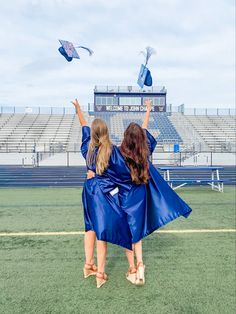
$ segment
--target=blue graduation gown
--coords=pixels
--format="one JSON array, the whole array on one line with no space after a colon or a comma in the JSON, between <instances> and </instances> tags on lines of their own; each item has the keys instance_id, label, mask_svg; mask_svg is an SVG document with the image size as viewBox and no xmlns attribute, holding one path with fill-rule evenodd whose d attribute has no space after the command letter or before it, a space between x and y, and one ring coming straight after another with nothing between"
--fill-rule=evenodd
<instances>
[{"instance_id":1,"label":"blue graduation gown","mask_svg":"<svg viewBox=\"0 0 236 314\"><path fill-rule=\"evenodd\" d=\"M149 180L148 184L137 185L133 184L131 190L124 190L122 186L119 188L120 204L122 208L126 213L132 236L132 243L136 243L143 238L162 226L181 216L188 217L192 210L176 193L163 178L155 167L149 161ZM146 130L146 132L150 155L153 153L157 143L154 137Z\"/></svg>"},{"instance_id":2,"label":"blue graduation gown","mask_svg":"<svg viewBox=\"0 0 236 314\"><path fill-rule=\"evenodd\" d=\"M96 234L97 239L119 245L132 250L132 238L126 214L119 205L119 201L118 194L113 196L109 193L119 185L124 191L128 191L132 186L128 167L126 166L119 150L116 146L113 146L108 168L105 171L102 176L96 175L93 179L85 180L82 197L84 212L85 231L93 230ZM82 128L82 141L81 150L82 154L85 159L88 151L88 147L90 140L90 128L86 126ZM95 164L90 167L86 167L96 173L96 166ZM119 173L119 177L117 177L117 173Z\"/></svg>"},{"instance_id":3,"label":"blue graduation gown","mask_svg":"<svg viewBox=\"0 0 236 314\"><path fill-rule=\"evenodd\" d=\"M132 244L137 242L157 229L180 216L187 218L191 211L191 209L171 188L162 177L153 165L149 162L149 172L150 178L148 184L137 185L132 183L129 169L126 164L124 159L117 147L113 147L108 167L101 177L96 174L95 178L85 181L83 193L83 199L85 223L85 230L95 230L98 239L117 244L130 249ZM84 157L86 158L90 136L90 127L83 127L82 132L82 141L81 150ZM152 135L146 130L147 138L150 154L154 151L156 145L156 141ZM116 187L119 187L119 194L114 196L108 193ZM92 165L91 170L96 171L96 166Z\"/></svg>"}]
</instances>

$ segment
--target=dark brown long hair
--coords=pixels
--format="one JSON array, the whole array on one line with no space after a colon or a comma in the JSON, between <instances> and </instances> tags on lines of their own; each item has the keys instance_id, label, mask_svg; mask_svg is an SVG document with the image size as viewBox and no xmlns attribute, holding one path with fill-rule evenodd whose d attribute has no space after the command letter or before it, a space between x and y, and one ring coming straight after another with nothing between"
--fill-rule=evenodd
<instances>
[{"instance_id":1,"label":"dark brown long hair","mask_svg":"<svg viewBox=\"0 0 236 314\"><path fill-rule=\"evenodd\" d=\"M134 123L130 123L126 130L125 129L124 137L123 141L121 145L121 152L125 159L130 169L132 181L137 184L144 184L148 183L149 175L149 170L148 172L149 166L148 161L149 151L147 143L147 140L145 132L138 124Z\"/></svg>"}]
</instances>

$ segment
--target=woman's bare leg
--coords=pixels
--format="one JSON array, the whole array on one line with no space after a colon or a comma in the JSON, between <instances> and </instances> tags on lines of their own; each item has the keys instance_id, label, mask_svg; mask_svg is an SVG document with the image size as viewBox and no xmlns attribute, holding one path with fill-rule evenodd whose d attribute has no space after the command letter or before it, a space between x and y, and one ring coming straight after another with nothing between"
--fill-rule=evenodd
<instances>
[{"instance_id":1,"label":"woman's bare leg","mask_svg":"<svg viewBox=\"0 0 236 314\"><path fill-rule=\"evenodd\" d=\"M138 265L140 264L138 263L143 263L142 250L142 242L140 239L140 241L134 244L134 250L136 258L137 264Z\"/></svg>"},{"instance_id":2,"label":"woman's bare leg","mask_svg":"<svg viewBox=\"0 0 236 314\"><path fill-rule=\"evenodd\" d=\"M133 284L137 283L136 282L136 268L134 258L134 245L132 245L132 250L125 249L125 251L129 265L128 272L126 274L126 279L132 283Z\"/></svg>"},{"instance_id":3,"label":"woman's bare leg","mask_svg":"<svg viewBox=\"0 0 236 314\"><path fill-rule=\"evenodd\" d=\"M145 267L143 263L142 252L142 241L140 240L139 242L135 243L134 248L135 248L135 252L137 264L137 274L136 285L144 285L145 281Z\"/></svg>"},{"instance_id":4,"label":"woman's bare leg","mask_svg":"<svg viewBox=\"0 0 236 314\"><path fill-rule=\"evenodd\" d=\"M97 254L98 272L100 273L104 273L105 271L106 258L107 252L107 242L99 240L97 240Z\"/></svg>"},{"instance_id":5,"label":"woman's bare leg","mask_svg":"<svg viewBox=\"0 0 236 314\"><path fill-rule=\"evenodd\" d=\"M129 265L130 268L134 268L135 267L134 254L134 245L132 245L132 250L125 249L126 256L128 261Z\"/></svg>"},{"instance_id":6,"label":"woman's bare leg","mask_svg":"<svg viewBox=\"0 0 236 314\"><path fill-rule=\"evenodd\" d=\"M94 250L96 238L96 235L94 231L87 231L86 233L85 231L84 244L85 256L86 260L85 263L90 265L94 264Z\"/></svg>"}]
</instances>

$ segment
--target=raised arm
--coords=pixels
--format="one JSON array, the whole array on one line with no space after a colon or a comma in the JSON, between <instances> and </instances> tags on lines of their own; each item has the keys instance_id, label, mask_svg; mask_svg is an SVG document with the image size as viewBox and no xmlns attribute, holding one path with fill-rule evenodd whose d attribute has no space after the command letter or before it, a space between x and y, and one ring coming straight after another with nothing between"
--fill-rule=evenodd
<instances>
[{"instance_id":1,"label":"raised arm","mask_svg":"<svg viewBox=\"0 0 236 314\"><path fill-rule=\"evenodd\" d=\"M73 100L75 101L72 101L73 106L74 105L76 112L77 115L79 119L81 126L86 126L88 125L86 120L85 119L82 111L80 107L79 103L77 99Z\"/></svg>"},{"instance_id":2,"label":"raised arm","mask_svg":"<svg viewBox=\"0 0 236 314\"><path fill-rule=\"evenodd\" d=\"M142 126L142 128L148 129L146 128L148 128L149 118L150 118L151 106L152 101L148 99L146 101L145 99L145 104L147 108L147 110L145 114L144 119Z\"/></svg>"}]
</instances>

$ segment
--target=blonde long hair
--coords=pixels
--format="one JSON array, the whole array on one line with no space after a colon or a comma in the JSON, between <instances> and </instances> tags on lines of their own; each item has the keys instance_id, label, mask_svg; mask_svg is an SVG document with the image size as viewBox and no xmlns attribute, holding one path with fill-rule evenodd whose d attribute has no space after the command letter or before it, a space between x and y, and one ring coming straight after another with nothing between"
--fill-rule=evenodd
<instances>
[{"instance_id":1,"label":"blonde long hair","mask_svg":"<svg viewBox=\"0 0 236 314\"><path fill-rule=\"evenodd\" d=\"M88 165L90 166L94 163L96 162L96 173L100 175L102 175L108 166L109 160L112 150L112 144L110 140L109 135L108 129L106 123L101 119L94 119L91 126L91 138L86 159ZM98 149L97 154L96 156L96 149Z\"/></svg>"}]
</instances>

